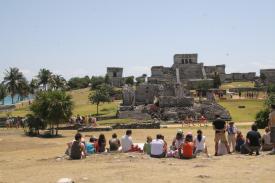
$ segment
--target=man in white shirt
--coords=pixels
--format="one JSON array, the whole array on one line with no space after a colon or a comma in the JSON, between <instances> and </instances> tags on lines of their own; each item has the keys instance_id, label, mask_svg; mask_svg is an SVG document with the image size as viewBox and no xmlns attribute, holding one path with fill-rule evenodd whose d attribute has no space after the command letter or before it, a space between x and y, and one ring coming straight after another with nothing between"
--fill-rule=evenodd
<instances>
[{"instance_id":1,"label":"man in white shirt","mask_svg":"<svg viewBox=\"0 0 275 183\"><path fill-rule=\"evenodd\" d=\"M165 144L165 143L163 139L162 140L162 135L158 134L156 137L156 139L154 139L151 143L151 157L158 158L164 158L166 155L165 150L164 152L165 146L164 148Z\"/></svg>"},{"instance_id":2,"label":"man in white shirt","mask_svg":"<svg viewBox=\"0 0 275 183\"><path fill-rule=\"evenodd\" d=\"M125 135L121 138L121 142L122 152L129 152L132 148L133 144L131 134L132 136L132 132L131 130L127 130L126 133L126 135Z\"/></svg>"}]
</instances>

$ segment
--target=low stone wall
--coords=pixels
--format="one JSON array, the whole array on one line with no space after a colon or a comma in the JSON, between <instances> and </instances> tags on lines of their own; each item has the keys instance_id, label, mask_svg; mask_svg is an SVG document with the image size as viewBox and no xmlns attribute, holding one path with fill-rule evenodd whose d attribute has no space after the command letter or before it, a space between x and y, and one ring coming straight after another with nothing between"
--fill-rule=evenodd
<instances>
[{"instance_id":1,"label":"low stone wall","mask_svg":"<svg viewBox=\"0 0 275 183\"><path fill-rule=\"evenodd\" d=\"M152 123L140 123L124 124L117 124L112 126L113 129L160 129L160 123L158 122L154 122Z\"/></svg>"},{"instance_id":2,"label":"low stone wall","mask_svg":"<svg viewBox=\"0 0 275 183\"><path fill-rule=\"evenodd\" d=\"M82 125L76 124L74 125L72 125L63 127L59 127L58 130L77 130L82 127Z\"/></svg>"},{"instance_id":3,"label":"low stone wall","mask_svg":"<svg viewBox=\"0 0 275 183\"><path fill-rule=\"evenodd\" d=\"M112 131L113 128L111 127L98 127L94 128L90 127L82 127L84 128L80 128L79 127L78 132L89 132L104 131Z\"/></svg>"}]
</instances>

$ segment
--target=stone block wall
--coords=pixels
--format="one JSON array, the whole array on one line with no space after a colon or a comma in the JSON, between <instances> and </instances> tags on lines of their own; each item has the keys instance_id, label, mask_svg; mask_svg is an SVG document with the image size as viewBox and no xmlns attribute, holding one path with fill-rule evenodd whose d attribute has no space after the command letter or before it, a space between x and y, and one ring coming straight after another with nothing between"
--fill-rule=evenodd
<instances>
[{"instance_id":1,"label":"stone block wall","mask_svg":"<svg viewBox=\"0 0 275 183\"><path fill-rule=\"evenodd\" d=\"M198 63L197 59L198 61L198 54L175 54L174 57L174 64L178 65L185 64L196 64Z\"/></svg>"},{"instance_id":2,"label":"stone block wall","mask_svg":"<svg viewBox=\"0 0 275 183\"><path fill-rule=\"evenodd\" d=\"M182 81L190 79L202 79L204 78L203 71L203 64L201 63L199 64L190 64L182 65L177 68L179 68L180 80Z\"/></svg>"},{"instance_id":3,"label":"stone block wall","mask_svg":"<svg viewBox=\"0 0 275 183\"><path fill-rule=\"evenodd\" d=\"M225 74L225 65L218 65L214 66L204 66L205 71L208 78L212 78L215 74L219 74L220 75Z\"/></svg>"},{"instance_id":4,"label":"stone block wall","mask_svg":"<svg viewBox=\"0 0 275 183\"><path fill-rule=\"evenodd\" d=\"M213 79L195 79L191 80L188 80L187 84L187 88L191 90L197 89L201 89L203 87L209 88L213 88L214 83Z\"/></svg>"},{"instance_id":5,"label":"stone block wall","mask_svg":"<svg viewBox=\"0 0 275 183\"><path fill-rule=\"evenodd\" d=\"M265 83L267 84L271 84L273 83L274 85L275 81L275 69L261 69L260 72L261 75L264 74L266 78Z\"/></svg>"},{"instance_id":6,"label":"stone block wall","mask_svg":"<svg viewBox=\"0 0 275 183\"><path fill-rule=\"evenodd\" d=\"M159 104L161 108L170 107L188 107L193 106L194 100L192 97L176 98L178 97L170 96L160 96L159 99Z\"/></svg>"},{"instance_id":7,"label":"stone block wall","mask_svg":"<svg viewBox=\"0 0 275 183\"><path fill-rule=\"evenodd\" d=\"M154 102L154 97L157 96L155 97L159 96L160 86L156 84L142 84L138 86L137 87L135 93L135 103L136 105L151 104Z\"/></svg>"},{"instance_id":8,"label":"stone block wall","mask_svg":"<svg viewBox=\"0 0 275 183\"><path fill-rule=\"evenodd\" d=\"M109 77L112 85L116 87L120 87L124 85L123 72L123 68L117 67L107 67L107 74Z\"/></svg>"}]
</instances>

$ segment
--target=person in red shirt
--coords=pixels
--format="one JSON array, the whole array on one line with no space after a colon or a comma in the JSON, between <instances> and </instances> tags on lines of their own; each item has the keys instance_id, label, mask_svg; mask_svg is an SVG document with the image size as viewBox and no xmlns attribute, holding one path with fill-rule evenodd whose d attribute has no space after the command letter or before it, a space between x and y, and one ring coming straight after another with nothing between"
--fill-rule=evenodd
<instances>
[{"instance_id":1,"label":"person in red shirt","mask_svg":"<svg viewBox=\"0 0 275 183\"><path fill-rule=\"evenodd\" d=\"M183 143L181 148L179 150L179 155L180 159L188 159L195 158L194 151L195 146L194 145L193 141L193 137L191 133L187 134L187 135L185 139L185 142Z\"/></svg>"}]
</instances>

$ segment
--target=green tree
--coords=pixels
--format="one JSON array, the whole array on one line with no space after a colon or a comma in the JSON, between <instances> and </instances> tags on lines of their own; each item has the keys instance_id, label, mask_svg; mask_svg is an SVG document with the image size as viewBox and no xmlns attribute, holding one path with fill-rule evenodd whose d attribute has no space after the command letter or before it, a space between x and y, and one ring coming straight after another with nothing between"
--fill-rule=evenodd
<instances>
[{"instance_id":1,"label":"green tree","mask_svg":"<svg viewBox=\"0 0 275 183\"><path fill-rule=\"evenodd\" d=\"M101 76L92 76L91 81L91 87L92 89L96 89L99 85L101 85L105 83L105 78Z\"/></svg>"},{"instance_id":2,"label":"green tree","mask_svg":"<svg viewBox=\"0 0 275 183\"><path fill-rule=\"evenodd\" d=\"M65 90L67 85L67 82L65 78L64 78L60 75L58 75L52 74L49 80L49 88L53 90Z\"/></svg>"},{"instance_id":3,"label":"green tree","mask_svg":"<svg viewBox=\"0 0 275 183\"><path fill-rule=\"evenodd\" d=\"M271 104L275 104L275 95L274 93L269 95L265 102L264 108L256 114L256 118L255 122L259 129L260 128L266 128L264 127L268 126L269 116L269 111L270 113L269 107Z\"/></svg>"},{"instance_id":4,"label":"green tree","mask_svg":"<svg viewBox=\"0 0 275 183\"><path fill-rule=\"evenodd\" d=\"M29 92L30 90L28 82L25 78L19 83L18 84L18 99L21 101L26 97L28 96L30 92Z\"/></svg>"},{"instance_id":5,"label":"green tree","mask_svg":"<svg viewBox=\"0 0 275 183\"><path fill-rule=\"evenodd\" d=\"M271 94L275 93L275 84L269 84L267 89L267 93L270 94Z\"/></svg>"},{"instance_id":6,"label":"green tree","mask_svg":"<svg viewBox=\"0 0 275 183\"><path fill-rule=\"evenodd\" d=\"M262 73L261 72L260 77L261 80L264 84L266 80L266 75Z\"/></svg>"},{"instance_id":7,"label":"green tree","mask_svg":"<svg viewBox=\"0 0 275 183\"><path fill-rule=\"evenodd\" d=\"M26 80L24 76L23 76L22 72L20 72L18 68L11 68L8 70L6 70L4 80L4 82L3 82L6 86L7 90L11 96L12 100L12 105L14 102L14 97L19 91L23 84L21 84L26 82Z\"/></svg>"},{"instance_id":8,"label":"green tree","mask_svg":"<svg viewBox=\"0 0 275 183\"><path fill-rule=\"evenodd\" d=\"M37 79L32 79L29 85L29 91L31 94L35 94L39 87L39 83Z\"/></svg>"},{"instance_id":9,"label":"green tree","mask_svg":"<svg viewBox=\"0 0 275 183\"><path fill-rule=\"evenodd\" d=\"M64 91L57 90L53 90L55 91L47 91L39 92L30 108L31 112L32 111L36 117L38 117L43 120L49 125L51 130L51 134L54 135L54 129L54 125L56 125L56 133L55 135L58 135L58 130L59 124L66 122L66 120L68 120L72 114L73 106L72 98L69 94L68 96Z\"/></svg>"},{"instance_id":10,"label":"green tree","mask_svg":"<svg viewBox=\"0 0 275 183\"><path fill-rule=\"evenodd\" d=\"M106 74L104 80L105 84L106 84L110 85L111 83L111 82L110 78L108 74Z\"/></svg>"},{"instance_id":11,"label":"green tree","mask_svg":"<svg viewBox=\"0 0 275 183\"><path fill-rule=\"evenodd\" d=\"M25 123L29 130L28 131L29 135L38 135L41 133L38 131L45 129L47 124L43 120L38 117L37 117L32 114L27 114Z\"/></svg>"},{"instance_id":12,"label":"green tree","mask_svg":"<svg viewBox=\"0 0 275 183\"><path fill-rule=\"evenodd\" d=\"M100 103L109 102L111 101L109 90L106 86L107 85L102 85L102 86L98 88L93 92L89 95L89 98L90 102L97 105L97 114L96 114L98 117L99 113L99 105Z\"/></svg>"},{"instance_id":13,"label":"green tree","mask_svg":"<svg viewBox=\"0 0 275 183\"><path fill-rule=\"evenodd\" d=\"M215 88L219 88L221 86L221 82L220 77L216 72L213 78L213 87Z\"/></svg>"},{"instance_id":14,"label":"green tree","mask_svg":"<svg viewBox=\"0 0 275 183\"><path fill-rule=\"evenodd\" d=\"M42 83L44 90L47 90L47 86L51 77L52 73L51 74L50 70L43 68L44 69L40 69L40 70L37 77L39 81L39 85L41 85Z\"/></svg>"},{"instance_id":15,"label":"green tree","mask_svg":"<svg viewBox=\"0 0 275 183\"><path fill-rule=\"evenodd\" d=\"M134 85L134 76L129 76L131 77L127 77L125 80L125 84L132 85Z\"/></svg>"},{"instance_id":16,"label":"green tree","mask_svg":"<svg viewBox=\"0 0 275 183\"><path fill-rule=\"evenodd\" d=\"M72 78L68 81L68 85L69 89L80 89L89 87L90 82L91 82L89 77L87 76L86 76L82 78L78 77L74 77Z\"/></svg>"},{"instance_id":17,"label":"green tree","mask_svg":"<svg viewBox=\"0 0 275 183\"><path fill-rule=\"evenodd\" d=\"M1 83L0 86L0 100L2 100L2 105L4 105L4 99L7 95L7 90L5 85Z\"/></svg>"}]
</instances>

